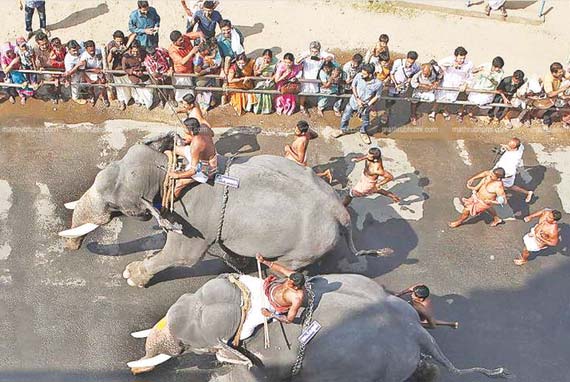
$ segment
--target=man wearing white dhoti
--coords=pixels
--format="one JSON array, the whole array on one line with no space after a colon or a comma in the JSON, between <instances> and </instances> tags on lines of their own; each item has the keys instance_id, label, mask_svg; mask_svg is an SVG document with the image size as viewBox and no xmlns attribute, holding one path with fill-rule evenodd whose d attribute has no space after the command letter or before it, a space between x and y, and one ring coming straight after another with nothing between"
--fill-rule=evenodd
<instances>
[{"instance_id":1,"label":"man wearing white dhoti","mask_svg":"<svg viewBox=\"0 0 570 382\"><path fill-rule=\"evenodd\" d=\"M466 59L467 51L464 47L460 46L455 49L454 56L445 58L439 61L438 66L442 69L444 76L440 87L447 88L456 88L459 90L438 90L436 93L436 102L433 107L433 111L437 114L439 106L439 102L444 102L448 103L456 101L459 93L464 91L472 76L473 65L472 62ZM445 120L450 120L450 115L447 110L447 108L444 104L442 114Z\"/></svg>"}]
</instances>

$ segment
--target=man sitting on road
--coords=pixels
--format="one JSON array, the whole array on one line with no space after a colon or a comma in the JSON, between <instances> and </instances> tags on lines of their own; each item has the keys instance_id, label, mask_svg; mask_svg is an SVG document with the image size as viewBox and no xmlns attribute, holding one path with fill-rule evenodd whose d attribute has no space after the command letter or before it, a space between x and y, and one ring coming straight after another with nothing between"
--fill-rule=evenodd
<instances>
[{"instance_id":1,"label":"man sitting on road","mask_svg":"<svg viewBox=\"0 0 570 382\"><path fill-rule=\"evenodd\" d=\"M472 192L471 198L462 198L464 208L459 218L455 221L449 223L449 227L454 228L458 227L466 221L470 217L476 216L486 211L493 217L492 228L504 222L498 217L496 212L492 207L495 205L503 205L506 201L506 197L502 180L505 176L505 170L499 167L489 171L484 171L470 178L467 182L467 186ZM476 186L472 186L472 182L481 179Z\"/></svg>"},{"instance_id":2,"label":"man sitting on road","mask_svg":"<svg viewBox=\"0 0 570 382\"><path fill-rule=\"evenodd\" d=\"M529 191L521 187L514 184L515 179L518 167L520 167L524 151L524 147L521 143L519 139L515 137L510 140L507 145L501 145L501 147L504 152L493 168L503 168L505 171L505 176L502 180L504 188L527 195L525 199L527 203L531 202L533 195L533 191Z\"/></svg>"},{"instance_id":3,"label":"man sitting on road","mask_svg":"<svg viewBox=\"0 0 570 382\"><path fill-rule=\"evenodd\" d=\"M427 328L434 329L438 326L449 326L456 329L460 326L458 322L450 322L437 320L434 316L432 304L429 298L430 292L427 286L421 284L417 284L396 294L397 297L401 297L402 299L407 300L405 297L408 295L410 296L409 303L415 309L419 315L421 325Z\"/></svg>"},{"instance_id":4,"label":"man sitting on road","mask_svg":"<svg viewBox=\"0 0 570 382\"><path fill-rule=\"evenodd\" d=\"M310 129L309 125L306 121L302 120L297 123L295 130L295 135L296 137L293 143L285 146L285 157L293 161L302 166L307 166L307 152L309 141L318 137L317 133ZM317 173L317 176L327 178L328 182L332 183L332 174L329 168L327 170L321 173Z\"/></svg>"},{"instance_id":5,"label":"man sitting on road","mask_svg":"<svg viewBox=\"0 0 570 382\"><path fill-rule=\"evenodd\" d=\"M365 160L365 167L362 175L358 183L350 190L348 195L344 198L343 202L344 206L348 206L354 197L364 197L374 194L378 194L389 197L393 202L398 203L400 202L400 198L392 192L382 189L382 186L393 180L394 176L389 172L384 169L382 160L381 149L374 147L369 149L368 154L357 158L353 158L351 162L358 162ZM384 178L380 181L379 181L380 177Z\"/></svg>"},{"instance_id":6,"label":"man sitting on road","mask_svg":"<svg viewBox=\"0 0 570 382\"><path fill-rule=\"evenodd\" d=\"M523 218L525 222L529 222L533 219L538 217L540 222L531 228L530 232L523 237L523 240L525 247L522 252L520 258L514 259L514 263L519 266L523 265L527 263L531 252L538 252L548 247L553 247L559 244L559 233L558 222L561 218L561 213L556 210L544 209Z\"/></svg>"},{"instance_id":7,"label":"man sitting on road","mask_svg":"<svg viewBox=\"0 0 570 382\"><path fill-rule=\"evenodd\" d=\"M205 183L217 173L218 156L211 134L200 134L201 130L201 123L195 118L189 118L184 121L184 146L176 145L176 155L184 157L187 163L186 167L181 171L169 171L168 176L177 180L173 198L178 199L185 188L189 185L196 182ZM171 155L171 152L167 151L167 155Z\"/></svg>"}]
</instances>

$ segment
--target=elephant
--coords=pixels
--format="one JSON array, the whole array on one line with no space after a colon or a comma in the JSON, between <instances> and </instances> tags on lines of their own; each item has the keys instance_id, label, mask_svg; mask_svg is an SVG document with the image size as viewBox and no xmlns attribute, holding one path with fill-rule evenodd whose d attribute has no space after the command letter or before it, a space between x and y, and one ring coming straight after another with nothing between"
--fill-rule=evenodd
<instances>
[{"instance_id":1,"label":"elephant","mask_svg":"<svg viewBox=\"0 0 570 382\"><path fill-rule=\"evenodd\" d=\"M388 293L372 279L356 274L330 274L309 279L314 298L312 318L322 327L306 346L301 368L294 380L316 382L372 381L401 382L418 373L418 367L425 367L424 359L431 358L455 374L480 373L490 377L511 377L509 371L503 367L491 370L483 368L457 369L440 349L435 340L421 324L418 313L404 300ZM183 294L169 309L159 324L149 330L133 333L135 337L146 338L145 355L142 359L127 363L133 373L148 372L167 359L189 352L197 354L214 353L218 359L232 366L222 374L212 376L211 382L283 381L291 377L293 366L298 358L300 344L297 339L302 332L302 326L298 322L282 325L276 321L268 324L270 346L265 348L263 331L259 328L236 348L227 345L240 326L240 309L244 301L241 290L224 274L206 283L194 293ZM235 357L227 356L231 351L238 353Z\"/></svg>"},{"instance_id":2,"label":"elephant","mask_svg":"<svg viewBox=\"0 0 570 382\"><path fill-rule=\"evenodd\" d=\"M351 222L349 213L332 187L315 175L311 169L300 166L285 158L271 155L260 155L248 157L234 157L231 165L221 157L221 171L240 180L238 188L227 187L211 182L191 186L175 204L169 218L182 227L181 232L168 231L164 248L158 253L143 260L130 263L123 273L129 285L144 287L156 273L173 266L192 266L202 259L214 243L218 243L230 258L236 260L254 257L258 251L269 259L277 259L288 268L297 270L312 264L336 246L341 236L345 237L352 254L384 256L391 253L390 249L357 251L352 239ZM68 238L67 247L71 249L80 248L82 237L91 230L110 221L113 213L118 212L128 216L146 217L151 209L158 216L150 202L160 195L168 164L167 156L162 152L172 140L160 139L132 146L121 160L112 163L97 175L93 184L77 202L72 204L73 212L72 229L59 233Z\"/></svg>"}]
</instances>

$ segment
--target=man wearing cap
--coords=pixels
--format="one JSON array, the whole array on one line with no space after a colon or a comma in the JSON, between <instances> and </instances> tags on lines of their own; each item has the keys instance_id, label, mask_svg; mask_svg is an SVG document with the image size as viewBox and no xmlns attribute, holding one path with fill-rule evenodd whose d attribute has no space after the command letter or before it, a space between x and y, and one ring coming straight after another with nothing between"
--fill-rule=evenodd
<instances>
[{"instance_id":1,"label":"man wearing cap","mask_svg":"<svg viewBox=\"0 0 570 382\"><path fill-rule=\"evenodd\" d=\"M434 316L432 304L429 298L430 293L429 288L425 285L417 284L396 294L396 296L407 300L405 297L409 295L409 303L418 313L422 326L432 329L436 328L438 326L449 326L456 329L460 326L458 322L449 322L437 320Z\"/></svg>"}]
</instances>

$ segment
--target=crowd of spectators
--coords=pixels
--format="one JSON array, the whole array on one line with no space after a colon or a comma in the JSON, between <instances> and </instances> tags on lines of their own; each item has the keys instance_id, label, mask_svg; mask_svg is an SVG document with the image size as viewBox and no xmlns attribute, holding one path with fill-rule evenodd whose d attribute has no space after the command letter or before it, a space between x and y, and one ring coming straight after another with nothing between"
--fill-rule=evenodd
<instances>
[{"instance_id":1,"label":"crowd of spectators","mask_svg":"<svg viewBox=\"0 0 570 382\"><path fill-rule=\"evenodd\" d=\"M541 78L527 78L520 68L509 75L503 71L504 59L498 56L476 67L472 62L465 47L457 47L451 56L422 63L417 52L411 50L403 57L396 58L389 50L389 35L381 34L377 42L363 55L356 52L348 62L338 62L333 54L324 50L318 41L311 41L307 51L297 56L286 52L280 61L269 48L259 57L249 57L245 51L243 34L217 11L218 1L197 1L191 8L182 0L182 6L188 17L185 32L174 30L169 35L168 48L160 47L159 32L161 26L159 12L146 1L139 1L128 22L129 34L116 30L106 46L98 46L91 40L83 42L72 40L63 45L59 37L49 38L44 22L43 29L33 36L34 44L23 36L0 47L1 81L21 85L0 89L12 104L18 96L22 105L42 86L55 104L61 99L62 87L70 87L71 99L78 104L96 104L100 99L107 108L114 99L121 111L132 104L149 109L159 104L177 106L189 92L194 95L196 103L203 113L218 105L230 104L238 115L249 112L257 114L275 113L290 115L298 111L307 115L314 105L319 116L329 109L341 120L341 129L346 131L351 116L357 112L365 132L373 114L381 124L388 123L392 107L399 97L410 101L410 123L415 126L418 121L418 104L433 103L427 121L434 122L439 112L446 121L452 117L447 107L460 99L468 101L469 106L460 105L455 117L461 122L466 116L473 122L484 120L492 125L502 122L508 128L517 112L519 121L526 124L533 118L541 118L545 129L549 129L555 119L560 119L566 128L570 128L570 113L567 109L570 98L570 75L559 61L552 63L546 75ZM27 73L22 70L56 71L64 69L64 73L37 74ZM177 85L174 90L168 86L158 88L133 85ZM499 104L512 105L518 109L503 107ZM353 95L349 97L334 97L343 94Z\"/></svg>"}]
</instances>

